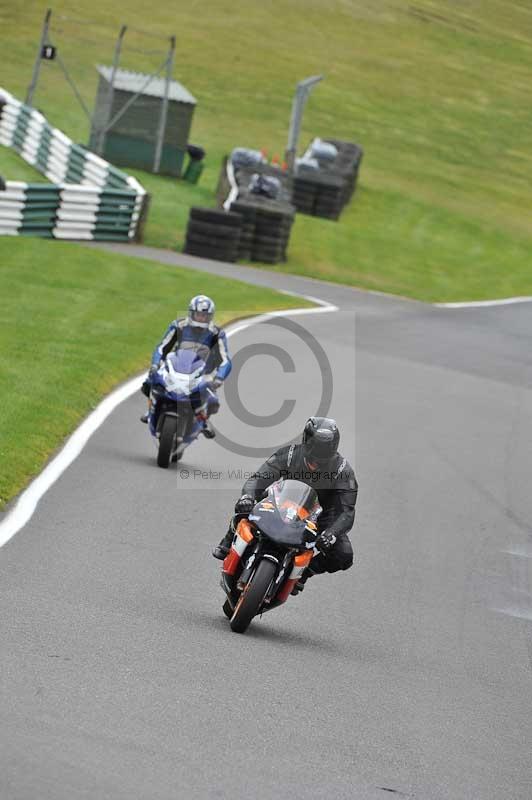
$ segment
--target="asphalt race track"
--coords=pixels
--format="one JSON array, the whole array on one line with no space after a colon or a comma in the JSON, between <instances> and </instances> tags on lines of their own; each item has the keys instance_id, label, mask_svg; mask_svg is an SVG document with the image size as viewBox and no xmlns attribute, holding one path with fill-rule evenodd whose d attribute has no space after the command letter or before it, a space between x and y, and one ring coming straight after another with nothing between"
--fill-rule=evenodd
<instances>
[{"instance_id":1,"label":"asphalt race track","mask_svg":"<svg viewBox=\"0 0 532 800\"><path fill-rule=\"evenodd\" d=\"M183 798L377 800L392 796L432 800L529 800L532 795L532 449L532 304L450 310L262 271L204 262L202 268L329 300L339 311L292 317L302 329L288 330L280 324L253 326L229 339L233 354L242 353L240 374L229 378L216 426L229 445L201 440L168 472L156 467L154 447L138 418L145 405L140 393L121 405L95 434L81 455L42 499L32 520L0 550L1 593L0 797L4 800L118 800ZM357 565L346 573L313 578L302 595L253 623L245 636L232 634L221 611L220 566L209 552L222 533L243 481L230 472L252 470L262 459L239 452L244 445L267 449L296 434L309 414L316 413L322 392L320 368L311 348L319 342L333 373L331 410L342 427L341 450L355 466L361 488L353 537ZM286 398L294 403L288 418L274 428L257 428L236 418L232 379L249 414L272 415ZM200 261L136 248L139 254L197 266ZM274 356L273 345L289 355L284 367Z\"/></svg>"}]
</instances>

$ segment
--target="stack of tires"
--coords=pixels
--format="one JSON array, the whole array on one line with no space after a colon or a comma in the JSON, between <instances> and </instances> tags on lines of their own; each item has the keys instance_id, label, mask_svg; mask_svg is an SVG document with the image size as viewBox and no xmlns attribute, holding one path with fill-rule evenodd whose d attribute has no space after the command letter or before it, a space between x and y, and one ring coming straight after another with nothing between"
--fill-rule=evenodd
<instances>
[{"instance_id":1,"label":"stack of tires","mask_svg":"<svg viewBox=\"0 0 532 800\"><path fill-rule=\"evenodd\" d=\"M231 212L236 212L243 217L241 240L238 255L239 259L246 259L271 264L276 264L286 260L288 244L295 213L295 209L287 204L253 201L249 195L246 199L240 198L231 205Z\"/></svg>"},{"instance_id":2,"label":"stack of tires","mask_svg":"<svg viewBox=\"0 0 532 800\"><path fill-rule=\"evenodd\" d=\"M239 252L242 224L242 215L218 209L191 207L183 252L196 256L227 262L235 262L239 256Z\"/></svg>"},{"instance_id":3,"label":"stack of tires","mask_svg":"<svg viewBox=\"0 0 532 800\"><path fill-rule=\"evenodd\" d=\"M362 148L358 144L333 139L329 139L328 142L336 147L338 151L338 156L336 160L335 169L344 178L344 191L343 202L347 205L355 191L360 166L363 154Z\"/></svg>"},{"instance_id":4,"label":"stack of tires","mask_svg":"<svg viewBox=\"0 0 532 800\"><path fill-rule=\"evenodd\" d=\"M242 222L239 246L238 251L238 260L251 260L254 247L255 230L256 222L256 207L251 204L239 201L235 201L230 207L231 212L239 214L242 218Z\"/></svg>"},{"instance_id":5,"label":"stack of tires","mask_svg":"<svg viewBox=\"0 0 532 800\"><path fill-rule=\"evenodd\" d=\"M361 160L363 153L362 148L358 144L332 139L325 139L324 143L334 145L338 154L332 163L323 164L317 169L302 168L296 173L293 183L292 201L298 212L330 219L337 220L345 206L350 201L355 190Z\"/></svg>"},{"instance_id":6,"label":"stack of tires","mask_svg":"<svg viewBox=\"0 0 532 800\"><path fill-rule=\"evenodd\" d=\"M275 264L286 260L286 253L292 221L281 211L276 211L268 209L259 209L256 216L255 233L252 245L252 252L251 257L253 261L258 261L270 264Z\"/></svg>"},{"instance_id":7,"label":"stack of tires","mask_svg":"<svg viewBox=\"0 0 532 800\"><path fill-rule=\"evenodd\" d=\"M344 206L345 183L345 179L341 176L330 174L318 175L313 215L334 220L338 219Z\"/></svg>"},{"instance_id":8,"label":"stack of tires","mask_svg":"<svg viewBox=\"0 0 532 800\"><path fill-rule=\"evenodd\" d=\"M317 186L314 175L310 174L306 177L304 173L295 176L293 183L292 202L298 212L310 215L314 215L314 209L317 190Z\"/></svg>"},{"instance_id":9,"label":"stack of tires","mask_svg":"<svg viewBox=\"0 0 532 800\"><path fill-rule=\"evenodd\" d=\"M297 175L294 180L293 197L292 201L298 212L335 220L339 218L344 205L345 181L342 177L331 174L325 174L317 171L311 175Z\"/></svg>"}]
</instances>

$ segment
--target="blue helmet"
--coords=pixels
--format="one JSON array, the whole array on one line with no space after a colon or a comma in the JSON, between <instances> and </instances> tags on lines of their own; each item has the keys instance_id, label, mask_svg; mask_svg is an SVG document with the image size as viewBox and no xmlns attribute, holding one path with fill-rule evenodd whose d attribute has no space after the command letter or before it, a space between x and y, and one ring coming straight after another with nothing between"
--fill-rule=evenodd
<instances>
[{"instance_id":1,"label":"blue helmet","mask_svg":"<svg viewBox=\"0 0 532 800\"><path fill-rule=\"evenodd\" d=\"M191 325L204 328L208 328L214 316L215 310L215 304L208 296L202 295L197 295L190 300L188 311L188 321Z\"/></svg>"}]
</instances>

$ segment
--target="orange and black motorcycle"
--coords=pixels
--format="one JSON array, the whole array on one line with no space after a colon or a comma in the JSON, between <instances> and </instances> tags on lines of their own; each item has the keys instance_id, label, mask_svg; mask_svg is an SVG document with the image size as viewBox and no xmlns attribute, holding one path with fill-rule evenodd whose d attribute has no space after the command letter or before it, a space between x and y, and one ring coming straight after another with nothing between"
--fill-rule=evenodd
<instances>
[{"instance_id":1,"label":"orange and black motorcycle","mask_svg":"<svg viewBox=\"0 0 532 800\"><path fill-rule=\"evenodd\" d=\"M240 633L245 632L254 617L284 603L316 553L315 545L318 534L316 521L322 510L315 490L300 481L280 479L268 488L266 498L257 503L247 518L241 518L236 528L231 548L223 563L221 584L227 596L222 610L230 620L231 630Z\"/></svg>"}]
</instances>

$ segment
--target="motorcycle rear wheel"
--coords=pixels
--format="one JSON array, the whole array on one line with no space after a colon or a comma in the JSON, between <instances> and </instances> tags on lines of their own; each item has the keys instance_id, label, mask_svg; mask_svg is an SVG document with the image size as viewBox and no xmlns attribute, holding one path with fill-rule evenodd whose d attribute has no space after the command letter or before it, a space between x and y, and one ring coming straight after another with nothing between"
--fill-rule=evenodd
<instances>
[{"instance_id":1,"label":"motorcycle rear wheel","mask_svg":"<svg viewBox=\"0 0 532 800\"><path fill-rule=\"evenodd\" d=\"M174 417L166 416L163 421L160 434L158 455L157 456L157 463L159 467L168 468L172 452L174 441L177 431L177 421Z\"/></svg>"},{"instance_id":2,"label":"motorcycle rear wheel","mask_svg":"<svg viewBox=\"0 0 532 800\"><path fill-rule=\"evenodd\" d=\"M263 559L258 565L252 577L242 592L236 606L230 621L230 625L233 632L244 633L247 629L253 618L258 612L262 604L267 591L276 573L276 565L271 561L267 559Z\"/></svg>"}]
</instances>

